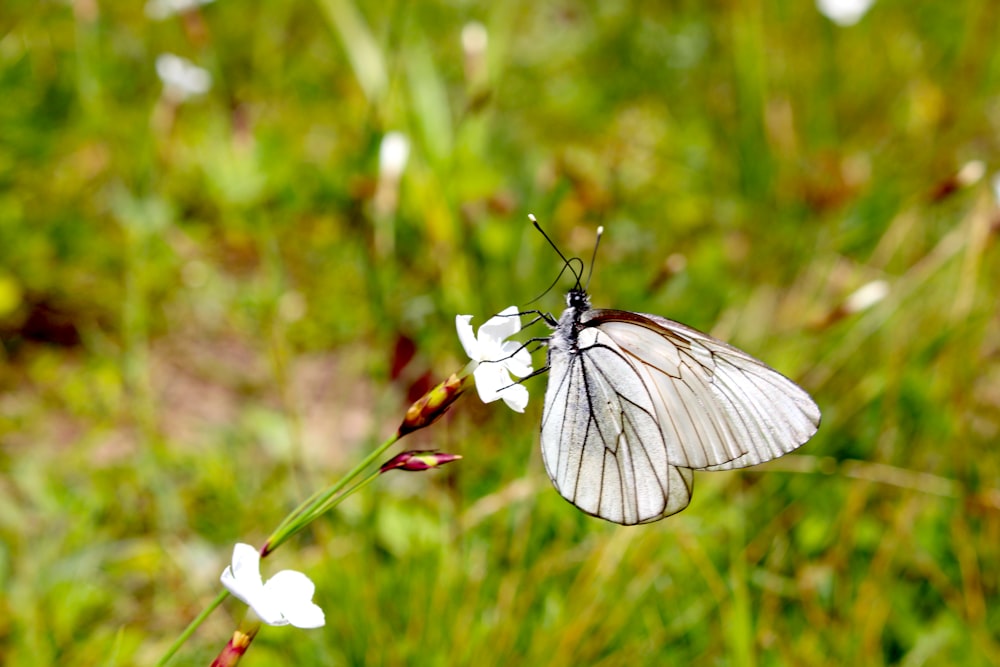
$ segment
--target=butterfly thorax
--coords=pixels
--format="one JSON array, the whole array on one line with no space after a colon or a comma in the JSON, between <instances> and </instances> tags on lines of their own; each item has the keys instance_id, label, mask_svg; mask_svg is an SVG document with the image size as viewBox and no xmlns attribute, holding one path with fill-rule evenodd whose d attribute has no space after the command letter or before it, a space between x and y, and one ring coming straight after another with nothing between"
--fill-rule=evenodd
<instances>
[{"instance_id":1,"label":"butterfly thorax","mask_svg":"<svg viewBox=\"0 0 1000 667\"><path fill-rule=\"evenodd\" d=\"M583 289L575 288L567 292L566 299L567 307L561 315L553 333L549 340L550 349L564 352L573 353L578 352L577 343L578 334L581 328L581 322L584 316L591 308L589 296Z\"/></svg>"}]
</instances>

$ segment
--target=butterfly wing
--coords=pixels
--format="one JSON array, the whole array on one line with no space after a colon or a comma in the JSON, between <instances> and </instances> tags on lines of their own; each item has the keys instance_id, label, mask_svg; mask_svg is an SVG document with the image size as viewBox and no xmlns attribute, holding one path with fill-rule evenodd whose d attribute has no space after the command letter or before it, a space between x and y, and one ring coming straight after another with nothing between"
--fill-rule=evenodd
<instances>
[{"instance_id":1,"label":"butterfly wing","mask_svg":"<svg viewBox=\"0 0 1000 667\"><path fill-rule=\"evenodd\" d=\"M593 310L588 312L583 326L599 329L613 344L613 349L628 361L636 379L629 379L630 396L641 385L647 396L645 403L653 406L653 417L667 451L666 460L670 465L699 470L727 470L755 465L786 454L808 441L818 428L821 416L818 407L808 394L789 379L741 350L682 324L658 316L611 310Z\"/></svg>"},{"instance_id":2,"label":"butterfly wing","mask_svg":"<svg viewBox=\"0 0 1000 667\"><path fill-rule=\"evenodd\" d=\"M580 331L575 347L551 346L549 352L550 377L546 393L541 433L543 460L550 479L562 496L585 512L616 523L629 525L654 521L683 510L689 503L693 487L693 472L670 464L668 444L659 423L659 413L640 365L624 351L599 327L589 327Z\"/></svg>"}]
</instances>

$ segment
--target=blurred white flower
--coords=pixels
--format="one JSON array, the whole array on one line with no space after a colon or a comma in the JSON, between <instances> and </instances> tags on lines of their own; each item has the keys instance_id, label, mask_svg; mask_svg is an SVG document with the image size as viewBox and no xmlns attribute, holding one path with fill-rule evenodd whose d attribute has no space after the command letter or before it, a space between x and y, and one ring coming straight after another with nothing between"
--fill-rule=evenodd
<instances>
[{"instance_id":1,"label":"blurred white flower","mask_svg":"<svg viewBox=\"0 0 1000 667\"><path fill-rule=\"evenodd\" d=\"M890 288L888 282L884 280L874 280L862 286L853 292L845 299L843 309L848 313L857 313L866 310L881 301L889 294Z\"/></svg>"},{"instance_id":2,"label":"blurred white flower","mask_svg":"<svg viewBox=\"0 0 1000 667\"><path fill-rule=\"evenodd\" d=\"M971 160L963 165L955 176L958 186L967 187L974 185L980 181L986 172L986 164L980 160Z\"/></svg>"},{"instance_id":3,"label":"blurred white flower","mask_svg":"<svg viewBox=\"0 0 1000 667\"><path fill-rule=\"evenodd\" d=\"M150 19L157 20L162 20L168 18L173 15L183 13L191 10L203 5L209 4L215 0L149 0L145 6L145 13Z\"/></svg>"},{"instance_id":4,"label":"blurred white flower","mask_svg":"<svg viewBox=\"0 0 1000 667\"><path fill-rule=\"evenodd\" d=\"M220 578L221 583L236 597L250 606L260 619L269 626L291 625L301 628L317 628L326 624L323 610L311 601L316 587L307 576L297 571L287 570L280 571L264 583L259 571L260 555L252 545L240 543L235 546L231 565L224 570Z\"/></svg>"},{"instance_id":5,"label":"blurred white flower","mask_svg":"<svg viewBox=\"0 0 1000 667\"><path fill-rule=\"evenodd\" d=\"M387 259L394 254L396 234L394 216L399 204L401 177L406 165L410 150L410 142L406 135L400 132L392 131L384 135L379 150L379 173L372 202L375 226L374 241L376 257L380 259Z\"/></svg>"},{"instance_id":6,"label":"blurred white flower","mask_svg":"<svg viewBox=\"0 0 1000 667\"><path fill-rule=\"evenodd\" d=\"M473 86L482 85L487 77L486 57L489 38L486 26L476 21L470 21L464 25L461 31L461 41L464 57L464 68L467 81Z\"/></svg>"},{"instance_id":7,"label":"blurred white flower","mask_svg":"<svg viewBox=\"0 0 1000 667\"><path fill-rule=\"evenodd\" d=\"M515 412L524 412L529 396L527 389L522 384L513 384L510 374L523 378L532 373L530 354L519 342L505 340L519 332L521 324L517 306L510 306L483 324L475 335L471 324L472 315L456 315L456 327L459 338L468 356L478 364L474 370L475 384L481 400L486 404L501 398Z\"/></svg>"},{"instance_id":8,"label":"blurred white flower","mask_svg":"<svg viewBox=\"0 0 1000 667\"><path fill-rule=\"evenodd\" d=\"M380 180L384 179L388 181L398 181L407 163L410 147L409 141L406 135L400 132L392 131L384 136L380 145L379 156L379 170Z\"/></svg>"},{"instance_id":9,"label":"blurred white flower","mask_svg":"<svg viewBox=\"0 0 1000 667\"><path fill-rule=\"evenodd\" d=\"M991 178L991 183L993 194L997 204L1000 205L1000 171Z\"/></svg>"},{"instance_id":10,"label":"blurred white flower","mask_svg":"<svg viewBox=\"0 0 1000 667\"><path fill-rule=\"evenodd\" d=\"M169 53L165 53L158 56L156 60L156 71L164 86L164 94L173 101L181 102L188 98L206 93L211 87L212 80L211 75L208 71L195 65L186 59Z\"/></svg>"},{"instance_id":11,"label":"blurred white flower","mask_svg":"<svg viewBox=\"0 0 1000 667\"><path fill-rule=\"evenodd\" d=\"M874 0L816 0L817 8L822 14L835 23L844 27L853 25L859 22L868 11L874 3Z\"/></svg>"},{"instance_id":12,"label":"blurred white flower","mask_svg":"<svg viewBox=\"0 0 1000 667\"><path fill-rule=\"evenodd\" d=\"M488 43L488 33L484 25L476 21L470 21L464 25L461 31L461 43L466 57L479 58L485 53Z\"/></svg>"}]
</instances>

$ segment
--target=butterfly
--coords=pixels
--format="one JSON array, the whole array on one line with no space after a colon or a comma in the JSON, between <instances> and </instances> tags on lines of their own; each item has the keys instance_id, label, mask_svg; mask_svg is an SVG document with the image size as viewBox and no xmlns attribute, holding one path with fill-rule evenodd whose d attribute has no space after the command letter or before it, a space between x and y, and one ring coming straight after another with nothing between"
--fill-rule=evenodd
<instances>
[{"instance_id":1,"label":"butterfly","mask_svg":"<svg viewBox=\"0 0 1000 667\"><path fill-rule=\"evenodd\" d=\"M545 395L541 432L542 461L554 486L563 497L584 512L617 524L630 525L654 522L685 509L693 494L693 470L718 471L748 467L782 456L807 442L818 430L821 412L808 393L783 375L739 349L678 322L655 315L618 310L594 309L576 271L577 283L566 295L567 307L558 319L544 317L554 329L547 341L549 378Z\"/></svg>"}]
</instances>

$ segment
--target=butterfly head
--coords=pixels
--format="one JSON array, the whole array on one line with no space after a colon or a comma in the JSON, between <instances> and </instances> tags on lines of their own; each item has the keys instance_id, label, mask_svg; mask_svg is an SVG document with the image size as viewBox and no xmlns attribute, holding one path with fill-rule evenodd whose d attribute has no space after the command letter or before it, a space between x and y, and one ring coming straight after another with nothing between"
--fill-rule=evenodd
<instances>
[{"instance_id":1,"label":"butterfly head","mask_svg":"<svg viewBox=\"0 0 1000 667\"><path fill-rule=\"evenodd\" d=\"M590 298L584 289L578 286L570 290L566 296L566 303L568 308L579 313L584 312L591 309Z\"/></svg>"}]
</instances>

